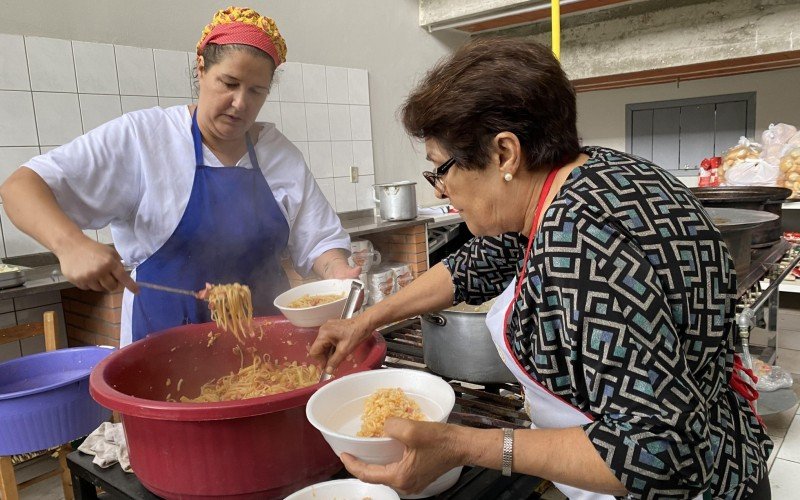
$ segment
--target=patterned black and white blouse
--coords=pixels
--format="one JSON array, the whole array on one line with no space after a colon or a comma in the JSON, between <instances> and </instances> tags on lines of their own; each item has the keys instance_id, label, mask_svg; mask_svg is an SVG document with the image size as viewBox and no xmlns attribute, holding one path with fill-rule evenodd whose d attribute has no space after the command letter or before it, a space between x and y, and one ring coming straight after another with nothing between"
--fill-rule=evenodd
<instances>
[{"instance_id":1,"label":"patterned black and white blouse","mask_svg":"<svg viewBox=\"0 0 800 500\"><path fill-rule=\"evenodd\" d=\"M544 386L595 419L583 428L597 451L634 498L692 498L708 490L714 498L746 498L764 474L772 444L746 401L729 387L733 361L733 321L736 290L735 271L721 236L699 204L682 183L658 167L638 157L608 149L592 147L582 150L591 158L571 174L543 216L541 227L533 244L525 281L507 330L511 347L524 368ZM521 267L527 238L517 233L474 239L443 261L453 276L457 300L477 304L499 295Z\"/></svg>"}]
</instances>

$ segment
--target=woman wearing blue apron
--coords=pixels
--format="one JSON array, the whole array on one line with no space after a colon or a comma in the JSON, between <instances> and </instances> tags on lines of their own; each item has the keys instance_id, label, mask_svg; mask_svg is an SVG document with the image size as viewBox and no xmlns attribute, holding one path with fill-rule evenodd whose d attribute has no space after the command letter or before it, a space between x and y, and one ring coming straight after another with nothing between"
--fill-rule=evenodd
<instances>
[{"instance_id":1,"label":"woman wearing blue apron","mask_svg":"<svg viewBox=\"0 0 800 500\"><path fill-rule=\"evenodd\" d=\"M142 338L149 333L184 324L210 321L207 303L194 298L146 289L139 291L133 279L199 291L209 284L240 282L251 287L255 315L275 314L272 303L275 296L289 287L280 261L285 254L301 274L313 272L324 278L355 278L359 271L348 266L349 237L306 166L301 153L271 123L254 124L270 90L275 70L286 58L286 45L274 22L252 10L232 7L218 12L204 30L197 47L198 105L140 110L123 115L46 154L35 157L12 175L0 190L11 221L56 254L66 278L80 288L111 292L125 285L122 307L121 346ZM86 237L80 229L99 229L110 225L114 248ZM125 272L122 262L136 266L132 277Z\"/></svg>"},{"instance_id":2,"label":"woman wearing blue apron","mask_svg":"<svg viewBox=\"0 0 800 500\"><path fill-rule=\"evenodd\" d=\"M234 167L215 168L204 165L202 141L195 111L192 115L192 133L196 163L193 187L186 209L174 233L158 251L136 268L136 280L192 290L202 290L206 283L247 283L251 290L255 315L270 315L276 312L272 300L289 287L279 261L288 243L289 227L260 169L250 137L246 135L246 145L252 168ZM143 288L133 300L132 341L139 340L149 333L176 325L211 321L207 304L192 297Z\"/></svg>"}]
</instances>

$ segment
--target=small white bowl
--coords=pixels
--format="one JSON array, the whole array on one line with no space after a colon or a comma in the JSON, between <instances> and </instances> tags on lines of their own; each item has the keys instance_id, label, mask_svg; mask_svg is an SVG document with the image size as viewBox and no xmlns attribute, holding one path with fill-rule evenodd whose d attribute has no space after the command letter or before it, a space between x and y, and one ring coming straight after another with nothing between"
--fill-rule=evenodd
<instances>
[{"instance_id":1,"label":"small white bowl","mask_svg":"<svg viewBox=\"0 0 800 500\"><path fill-rule=\"evenodd\" d=\"M274 304L293 325L299 327L316 327L320 326L330 319L340 318L351 287L352 279L329 279L300 285L285 292L274 299ZM335 293L343 294L342 298L328 303L310 307L300 308L293 308L287 307L291 302L305 295L321 295Z\"/></svg>"},{"instance_id":2,"label":"small white bowl","mask_svg":"<svg viewBox=\"0 0 800 500\"><path fill-rule=\"evenodd\" d=\"M357 479L344 479L318 483L307 487L288 496L285 500L330 500L335 499L344 500L369 498L373 500L396 500L400 498L396 492L388 486L376 484L365 483Z\"/></svg>"},{"instance_id":3,"label":"small white bowl","mask_svg":"<svg viewBox=\"0 0 800 500\"><path fill-rule=\"evenodd\" d=\"M439 377L425 372L408 369L379 369L347 375L325 384L312 395L306 406L306 414L310 423L318 429L336 454L348 453L365 462L373 464L386 464L399 461L403 457L404 446L400 441L386 437L373 438L356 436L361 426L361 417L366 399L380 388L401 388L407 395L418 403L422 412L430 421L445 423L455 403L455 393L448 383ZM461 467L457 467L441 476L421 493L414 495L403 495L403 498L422 498L438 494L455 484L460 476Z\"/></svg>"}]
</instances>

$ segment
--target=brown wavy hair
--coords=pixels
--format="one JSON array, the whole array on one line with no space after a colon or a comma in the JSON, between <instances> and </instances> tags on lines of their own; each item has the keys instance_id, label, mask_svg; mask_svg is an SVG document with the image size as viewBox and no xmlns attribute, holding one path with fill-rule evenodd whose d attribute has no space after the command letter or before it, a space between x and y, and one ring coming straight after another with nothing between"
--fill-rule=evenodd
<instances>
[{"instance_id":1,"label":"brown wavy hair","mask_svg":"<svg viewBox=\"0 0 800 500\"><path fill-rule=\"evenodd\" d=\"M525 165L529 169L567 164L578 156L580 147L576 123L576 100L574 88L550 49L536 42L520 38L485 38L469 42L452 55L438 62L410 94L400 110L403 124L409 134L420 139L434 139L455 158L459 167L467 169L483 169L489 161L493 138L500 132L513 132L518 138L522 148Z\"/></svg>"}]
</instances>

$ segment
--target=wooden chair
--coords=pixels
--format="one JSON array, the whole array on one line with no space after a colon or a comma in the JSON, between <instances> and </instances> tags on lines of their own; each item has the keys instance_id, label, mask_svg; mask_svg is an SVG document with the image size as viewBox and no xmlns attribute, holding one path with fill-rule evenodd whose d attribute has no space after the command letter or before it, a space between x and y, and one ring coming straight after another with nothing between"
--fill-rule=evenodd
<instances>
[{"instance_id":1,"label":"wooden chair","mask_svg":"<svg viewBox=\"0 0 800 500\"><path fill-rule=\"evenodd\" d=\"M0 497L4 500L18 500L20 490L44 480L60 475L65 499L74 500L70 474L67 467L66 456L72 449L68 442L57 449L59 465L57 469L45 473L17 485L12 458L8 456L0 456ZM55 312L48 311L43 314L43 322L33 323L11 327L0 330L0 345L7 343L21 340L38 335L44 335L46 351L51 351L57 349L57 333L55 319Z\"/></svg>"}]
</instances>

